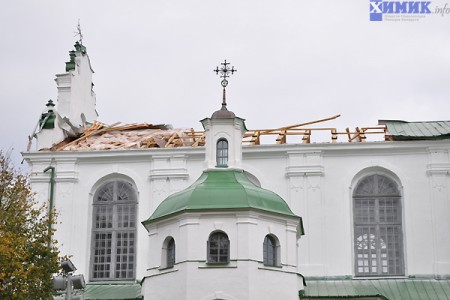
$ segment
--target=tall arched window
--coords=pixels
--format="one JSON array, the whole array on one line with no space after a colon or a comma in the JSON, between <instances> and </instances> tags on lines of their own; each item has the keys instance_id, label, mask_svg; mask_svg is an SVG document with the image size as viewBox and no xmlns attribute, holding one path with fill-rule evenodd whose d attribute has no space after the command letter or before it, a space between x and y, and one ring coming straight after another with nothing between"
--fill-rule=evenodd
<instances>
[{"instance_id":1,"label":"tall arched window","mask_svg":"<svg viewBox=\"0 0 450 300\"><path fill-rule=\"evenodd\" d=\"M175 242L173 238L172 238L168 241L167 245L167 249L166 258L167 267L173 267L175 264Z\"/></svg>"},{"instance_id":2,"label":"tall arched window","mask_svg":"<svg viewBox=\"0 0 450 300\"><path fill-rule=\"evenodd\" d=\"M94 195L93 208L92 244L91 249L92 280L130 280L135 279L135 257L136 235L136 218L137 196L135 190L131 184L123 180L115 180L106 183L99 187Z\"/></svg>"},{"instance_id":3,"label":"tall arched window","mask_svg":"<svg viewBox=\"0 0 450 300\"><path fill-rule=\"evenodd\" d=\"M384 175L378 174L363 177L358 183L353 193L354 237L355 267L355 276L391 276L404 275L403 235L402 234L402 218L401 195L396 182Z\"/></svg>"},{"instance_id":4,"label":"tall arched window","mask_svg":"<svg viewBox=\"0 0 450 300\"><path fill-rule=\"evenodd\" d=\"M266 235L263 245L263 261L264 265L271 266L277 266L278 264L278 252L277 241L274 237L270 235Z\"/></svg>"},{"instance_id":5,"label":"tall arched window","mask_svg":"<svg viewBox=\"0 0 450 300\"><path fill-rule=\"evenodd\" d=\"M216 158L217 166L222 167L227 167L228 165L228 144L227 140L222 138L217 141L216 154Z\"/></svg>"},{"instance_id":6,"label":"tall arched window","mask_svg":"<svg viewBox=\"0 0 450 300\"><path fill-rule=\"evenodd\" d=\"M227 235L223 232L214 232L209 236L208 243L208 255L207 259L208 263L229 263L230 247L230 242Z\"/></svg>"}]
</instances>

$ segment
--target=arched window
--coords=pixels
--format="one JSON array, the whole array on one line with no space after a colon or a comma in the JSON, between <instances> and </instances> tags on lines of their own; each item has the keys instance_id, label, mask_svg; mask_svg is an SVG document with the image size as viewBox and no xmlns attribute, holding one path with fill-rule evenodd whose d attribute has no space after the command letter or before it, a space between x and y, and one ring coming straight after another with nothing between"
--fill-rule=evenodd
<instances>
[{"instance_id":1,"label":"arched window","mask_svg":"<svg viewBox=\"0 0 450 300\"><path fill-rule=\"evenodd\" d=\"M92 240L91 250L92 280L131 280L135 279L135 257L136 235L136 218L137 196L133 187L129 182L122 180L115 180L106 183L99 187L94 195L93 208L93 217Z\"/></svg>"},{"instance_id":2,"label":"arched window","mask_svg":"<svg viewBox=\"0 0 450 300\"><path fill-rule=\"evenodd\" d=\"M217 166L222 167L227 167L228 165L228 144L227 140L222 138L217 141L216 154L216 158Z\"/></svg>"},{"instance_id":3,"label":"arched window","mask_svg":"<svg viewBox=\"0 0 450 300\"><path fill-rule=\"evenodd\" d=\"M208 263L229 263L230 247L230 242L227 235L223 232L214 232L209 236L208 243L208 254L207 259Z\"/></svg>"},{"instance_id":4,"label":"arched window","mask_svg":"<svg viewBox=\"0 0 450 300\"><path fill-rule=\"evenodd\" d=\"M270 235L266 235L263 245L263 261L264 265L271 266L277 266L278 264L277 242L275 238L274 237Z\"/></svg>"},{"instance_id":5,"label":"arched window","mask_svg":"<svg viewBox=\"0 0 450 300\"><path fill-rule=\"evenodd\" d=\"M172 238L168 241L167 245L166 256L166 263L168 268L171 267L173 267L175 264L175 242L173 238Z\"/></svg>"},{"instance_id":6,"label":"arched window","mask_svg":"<svg viewBox=\"0 0 450 300\"><path fill-rule=\"evenodd\" d=\"M402 234L402 218L401 195L396 182L384 175L378 174L363 177L358 183L353 194L354 236L355 268L355 276L393 276L404 275L403 235Z\"/></svg>"}]
</instances>

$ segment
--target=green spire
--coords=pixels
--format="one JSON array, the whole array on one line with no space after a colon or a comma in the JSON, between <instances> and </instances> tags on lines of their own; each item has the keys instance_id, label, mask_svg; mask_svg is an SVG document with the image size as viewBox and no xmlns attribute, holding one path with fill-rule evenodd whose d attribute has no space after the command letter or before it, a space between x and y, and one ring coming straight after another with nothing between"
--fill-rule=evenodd
<instances>
[{"instance_id":1,"label":"green spire","mask_svg":"<svg viewBox=\"0 0 450 300\"><path fill-rule=\"evenodd\" d=\"M54 112L54 107L55 105L52 100L49 100L47 104L46 103L47 108L47 112L41 114L41 116L39 122L40 128L45 129L52 129L55 127L55 123L56 115Z\"/></svg>"}]
</instances>

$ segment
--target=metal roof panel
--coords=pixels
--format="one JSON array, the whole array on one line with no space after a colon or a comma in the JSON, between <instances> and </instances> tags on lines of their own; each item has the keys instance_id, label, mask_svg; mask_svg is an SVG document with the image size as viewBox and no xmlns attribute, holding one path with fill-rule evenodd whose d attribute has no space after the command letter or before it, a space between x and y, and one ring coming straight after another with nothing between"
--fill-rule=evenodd
<instances>
[{"instance_id":1,"label":"metal roof panel","mask_svg":"<svg viewBox=\"0 0 450 300\"><path fill-rule=\"evenodd\" d=\"M137 282L132 284L87 284L84 294L84 298L87 300L133 300L142 299L141 292L141 286Z\"/></svg>"},{"instance_id":2,"label":"metal roof panel","mask_svg":"<svg viewBox=\"0 0 450 300\"><path fill-rule=\"evenodd\" d=\"M450 138L450 121L441 121L419 122L409 122L394 120L386 120L382 121L387 125L387 135L391 135L395 140L419 139L442 138Z\"/></svg>"},{"instance_id":3,"label":"metal roof panel","mask_svg":"<svg viewBox=\"0 0 450 300\"><path fill-rule=\"evenodd\" d=\"M350 279L336 280L307 280L307 285L305 288L302 299L335 298L368 297L379 297L391 300L426 300L445 299L450 300L450 280L418 279L360 279L354 280Z\"/></svg>"}]
</instances>

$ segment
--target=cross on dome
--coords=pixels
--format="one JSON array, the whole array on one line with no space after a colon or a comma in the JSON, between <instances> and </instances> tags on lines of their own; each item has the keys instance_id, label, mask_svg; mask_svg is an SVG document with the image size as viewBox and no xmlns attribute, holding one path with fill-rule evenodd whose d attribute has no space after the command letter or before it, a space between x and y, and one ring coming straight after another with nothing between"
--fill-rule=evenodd
<instances>
[{"instance_id":1,"label":"cross on dome","mask_svg":"<svg viewBox=\"0 0 450 300\"><path fill-rule=\"evenodd\" d=\"M79 42L82 46L83 42L82 44L83 37L80 24L80 20L78 19L77 31L73 32L75 33L75 36L73 37L77 37L78 35L79 39Z\"/></svg>"},{"instance_id":2,"label":"cross on dome","mask_svg":"<svg viewBox=\"0 0 450 300\"><path fill-rule=\"evenodd\" d=\"M212 71L216 72L216 75L219 75L220 72L220 78L224 78L221 82L221 84L223 88L223 94L222 109L220 110L227 110L226 107L227 103L226 102L226 89L225 89L228 84L228 82L227 78L234 74L234 72L237 72L233 65L230 69L229 63L225 59L223 63L220 64L223 65L219 68L217 66L215 70Z\"/></svg>"},{"instance_id":3,"label":"cross on dome","mask_svg":"<svg viewBox=\"0 0 450 300\"><path fill-rule=\"evenodd\" d=\"M228 81L229 80L225 79L231 76L229 74L233 75L233 74L238 71L236 70L233 65L230 69L229 64L231 64L227 62L225 58L224 63L221 63L222 67L220 69L217 66L215 70L213 70L218 76L220 72L220 78L223 78L222 82L221 80L221 84L224 88L228 85Z\"/></svg>"}]
</instances>

